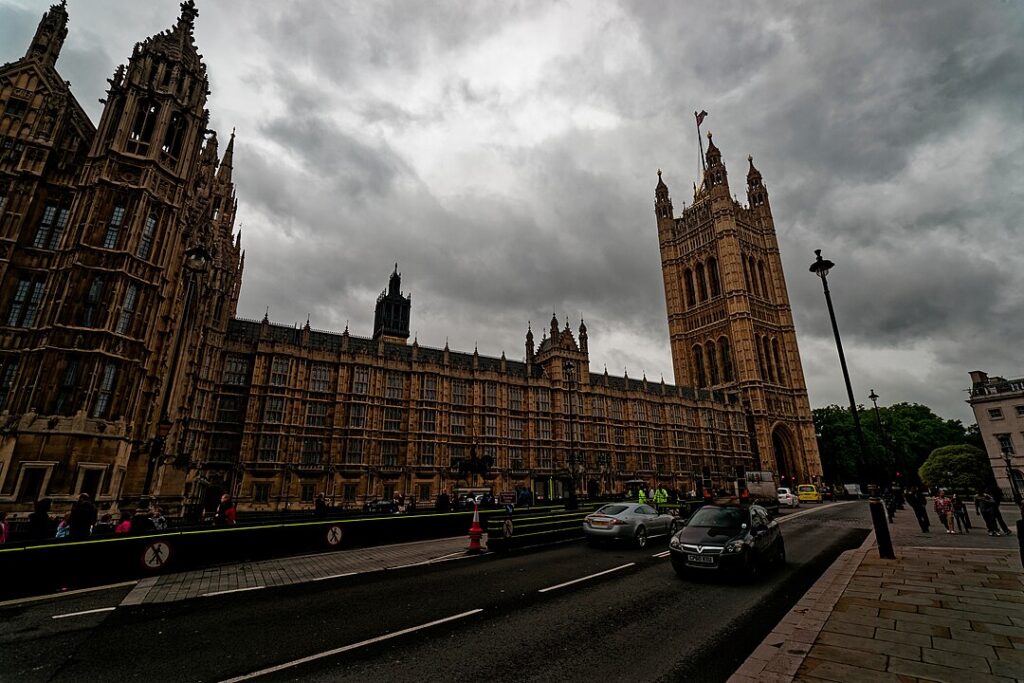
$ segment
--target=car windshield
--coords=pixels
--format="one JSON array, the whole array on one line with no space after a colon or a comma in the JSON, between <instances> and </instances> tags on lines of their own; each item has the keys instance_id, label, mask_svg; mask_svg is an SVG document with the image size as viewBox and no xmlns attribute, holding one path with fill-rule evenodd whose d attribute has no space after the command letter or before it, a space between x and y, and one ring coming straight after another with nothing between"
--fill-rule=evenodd
<instances>
[{"instance_id":1,"label":"car windshield","mask_svg":"<svg viewBox=\"0 0 1024 683\"><path fill-rule=\"evenodd\" d=\"M697 511L686 526L705 527L712 527L736 529L748 521L748 513L744 510L736 508L703 507Z\"/></svg>"},{"instance_id":2,"label":"car windshield","mask_svg":"<svg viewBox=\"0 0 1024 683\"><path fill-rule=\"evenodd\" d=\"M629 508L625 505L616 505L612 504L610 505L606 505L597 510L597 513L612 516L619 514L627 510Z\"/></svg>"},{"instance_id":3,"label":"car windshield","mask_svg":"<svg viewBox=\"0 0 1024 683\"><path fill-rule=\"evenodd\" d=\"M788 489L784 488L779 488L777 491L778 494L787 494L789 493Z\"/></svg>"},{"instance_id":4,"label":"car windshield","mask_svg":"<svg viewBox=\"0 0 1024 683\"><path fill-rule=\"evenodd\" d=\"M801 486L799 487L799 491L804 492L814 492L815 490L816 489L812 486L807 485L809 486Z\"/></svg>"}]
</instances>

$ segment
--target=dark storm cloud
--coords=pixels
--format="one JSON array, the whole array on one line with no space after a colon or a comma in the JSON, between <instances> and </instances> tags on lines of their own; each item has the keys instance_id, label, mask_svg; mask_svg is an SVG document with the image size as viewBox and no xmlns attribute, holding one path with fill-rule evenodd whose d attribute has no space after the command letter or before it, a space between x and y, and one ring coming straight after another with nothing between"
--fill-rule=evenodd
<instances>
[{"instance_id":1,"label":"dark storm cloud","mask_svg":"<svg viewBox=\"0 0 1024 683\"><path fill-rule=\"evenodd\" d=\"M833 3L776 2L696 4L624 3L426 3L396 2L204 3L196 32L213 82L210 109L218 126L239 124L235 163L247 261L240 314L301 323L310 312L312 326L369 334L373 304L396 260L413 299L413 326L422 344L455 348L520 358L528 319L539 339L551 316L588 319L593 370L671 378L663 288L652 204L656 169L663 168L677 211L690 201L698 166L692 111L703 109L727 164L732 191L745 202L746 155L752 153L768 187L813 406L845 400L819 281L806 271L817 247L838 264L830 279L858 395L874 387L884 401L919 400L950 416L967 417L961 391L970 369L1024 375L1015 341L1024 333L1024 277L1019 250L1024 168L1024 11L1018 3L933 1ZM60 67L89 111L133 42L172 24L177 4L168 0L147 10L110 1L72 7L71 34ZM0 4L0 62L21 56L45 2L27 12Z\"/></svg>"}]
</instances>

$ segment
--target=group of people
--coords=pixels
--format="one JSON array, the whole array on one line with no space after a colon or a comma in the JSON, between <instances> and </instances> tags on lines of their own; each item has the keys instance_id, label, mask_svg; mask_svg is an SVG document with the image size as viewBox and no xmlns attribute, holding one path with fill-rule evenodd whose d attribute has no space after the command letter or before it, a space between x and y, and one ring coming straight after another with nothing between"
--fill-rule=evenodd
<instances>
[{"instance_id":1,"label":"group of people","mask_svg":"<svg viewBox=\"0 0 1024 683\"><path fill-rule=\"evenodd\" d=\"M939 525L944 528L947 534L960 534L969 533L973 527L965 499L957 494L947 495L945 490L940 489L934 497L932 503L934 511L939 521ZM982 518L988 535L993 536L1009 535L1012 533L1001 515L998 498L983 490L979 490L973 498L976 514ZM920 489L913 489L905 495L905 500L913 510L922 532L929 532L930 524L926 510L926 502L925 493Z\"/></svg>"}]
</instances>

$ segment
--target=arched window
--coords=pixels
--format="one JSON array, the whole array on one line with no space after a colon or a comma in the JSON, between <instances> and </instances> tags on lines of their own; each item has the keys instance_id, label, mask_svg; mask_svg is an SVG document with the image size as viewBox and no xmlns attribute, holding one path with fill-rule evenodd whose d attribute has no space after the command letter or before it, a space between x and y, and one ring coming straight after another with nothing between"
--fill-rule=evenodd
<instances>
[{"instance_id":1,"label":"arched window","mask_svg":"<svg viewBox=\"0 0 1024 683\"><path fill-rule=\"evenodd\" d=\"M769 381L769 375L766 368L763 352L762 337L756 334L754 346L756 350L758 366L762 381Z\"/></svg>"},{"instance_id":2,"label":"arched window","mask_svg":"<svg viewBox=\"0 0 1024 683\"><path fill-rule=\"evenodd\" d=\"M769 298L769 290L766 277L764 265L763 261L758 261L758 273L762 291L762 295L766 298Z\"/></svg>"},{"instance_id":3,"label":"arched window","mask_svg":"<svg viewBox=\"0 0 1024 683\"><path fill-rule=\"evenodd\" d=\"M161 148L162 152L172 158L175 162L180 154L186 127L185 117L179 112L172 112L164 138L164 142Z\"/></svg>"},{"instance_id":4,"label":"arched window","mask_svg":"<svg viewBox=\"0 0 1024 683\"><path fill-rule=\"evenodd\" d=\"M689 306L694 306L696 302L693 279L693 272L689 269L685 269L684 276L687 302Z\"/></svg>"},{"instance_id":5,"label":"arched window","mask_svg":"<svg viewBox=\"0 0 1024 683\"><path fill-rule=\"evenodd\" d=\"M721 292L720 280L717 259L711 257L708 261L708 273L711 295L713 297L719 296Z\"/></svg>"},{"instance_id":6,"label":"arched window","mask_svg":"<svg viewBox=\"0 0 1024 683\"><path fill-rule=\"evenodd\" d=\"M709 341L706 345L707 364L709 372L711 384L713 386L720 384L720 377L716 350L714 342Z\"/></svg>"},{"instance_id":7,"label":"arched window","mask_svg":"<svg viewBox=\"0 0 1024 683\"><path fill-rule=\"evenodd\" d=\"M153 100L143 99L137 105L135 116L129 134L127 146L127 151L134 154L145 154L148 149L160 110L160 105Z\"/></svg>"},{"instance_id":8,"label":"arched window","mask_svg":"<svg viewBox=\"0 0 1024 683\"><path fill-rule=\"evenodd\" d=\"M773 356L779 383L785 383L788 373L784 372L784 367L777 338L772 338L771 343Z\"/></svg>"},{"instance_id":9,"label":"arched window","mask_svg":"<svg viewBox=\"0 0 1024 683\"><path fill-rule=\"evenodd\" d=\"M718 341L719 350L723 371L723 378L725 382L731 382L735 380L733 366L731 356L731 350L729 340L726 336L721 336Z\"/></svg>"},{"instance_id":10,"label":"arched window","mask_svg":"<svg viewBox=\"0 0 1024 683\"><path fill-rule=\"evenodd\" d=\"M698 388L702 388L707 385L704 365L703 348L699 345L695 345L693 349L695 376Z\"/></svg>"},{"instance_id":11,"label":"arched window","mask_svg":"<svg viewBox=\"0 0 1024 683\"><path fill-rule=\"evenodd\" d=\"M708 291L704 267L702 263L697 263L695 270L700 301L706 301L708 298Z\"/></svg>"},{"instance_id":12,"label":"arched window","mask_svg":"<svg viewBox=\"0 0 1024 683\"><path fill-rule=\"evenodd\" d=\"M774 384L777 380L775 368L773 364L769 339L766 336L761 338L763 346L765 361L765 365L768 372L767 379Z\"/></svg>"}]
</instances>

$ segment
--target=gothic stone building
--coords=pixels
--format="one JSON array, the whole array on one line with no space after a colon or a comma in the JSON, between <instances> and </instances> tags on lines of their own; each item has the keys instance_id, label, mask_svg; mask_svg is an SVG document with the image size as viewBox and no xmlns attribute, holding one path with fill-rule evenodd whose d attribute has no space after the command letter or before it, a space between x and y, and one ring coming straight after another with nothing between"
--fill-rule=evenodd
<instances>
[{"instance_id":1,"label":"gothic stone building","mask_svg":"<svg viewBox=\"0 0 1024 683\"><path fill-rule=\"evenodd\" d=\"M54 68L69 20L63 3L47 11L24 58L0 69L0 509L25 512L44 495L64 509L81 492L93 493L103 509L156 500L173 513L188 505L210 505L222 491L232 492L243 509L305 508L320 491L342 506L401 493L426 499L461 488L507 490L523 485L545 495L564 495L568 486L593 493L618 492L629 478L689 490L709 475L715 487L727 487L739 468L773 470L801 480L820 471L767 196L751 166L747 209L732 201L718 150L710 146L708 179L680 218L674 217L667 188L659 181L656 200L676 384L590 373L587 328L581 323L576 334L554 318L538 345L528 325L522 362L409 343L411 298L403 293L397 267L377 304L372 334L363 337L240 319L235 316L244 256L233 228L236 206L232 176L234 134L221 155L205 109L209 79L193 41L194 3L187 0L174 27L137 44L127 64L114 72L99 125L94 127ZM488 473L461 477L457 465L468 458L491 462Z\"/></svg>"},{"instance_id":2,"label":"gothic stone building","mask_svg":"<svg viewBox=\"0 0 1024 683\"><path fill-rule=\"evenodd\" d=\"M201 465L206 482L230 482L243 509L307 508L321 491L339 505L353 505L399 492L429 502L441 492L465 489L502 491L524 486L544 496L567 494L569 485L592 494L622 491L624 481L635 478L690 490L707 467L717 486L729 486L737 466L752 467L747 426L737 395L589 372L588 330L581 321L577 337L554 318L538 346L528 328L524 361L427 347L409 339L410 297L402 294L397 268L377 303L373 337L315 331L308 324L300 328L234 319L226 337L224 370L206 461ZM488 474L459 477L457 463L473 456L493 463Z\"/></svg>"},{"instance_id":3,"label":"gothic stone building","mask_svg":"<svg viewBox=\"0 0 1024 683\"><path fill-rule=\"evenodd\" d=\"M747 177L747 206L741 205L730 193L727 170L710 134L705 160L706 168L700 187L694 186L693 202L676 217L668 188L660 177L655 190L655 207L663 271L675 382L680 385L738 392L754 438L751 446L763 470L775 472L784 485L809 481L821 476L819 455L767 189L750 156Z\"/></svg>"},{"instance_id":4,"label":"gothic stone building","mask_svg":"<svg viewBox=\"0 0 1024 683\"><path fill-rule=\"evenodd\" d=\"M232 137L221 158L205 105L210 90L206 69L193 41L194 3L187 1L175 26L136 45L127 63L112 74L98 127L91 122L55 67L68 27L66 4L53 5L43 17L23 59L0 66L0 510L25 511L40 497L52 498L58 512L82 492L93 494L103 508L159 490L183 490L185 472L172 466L172 453L186 449L197 422L190 423L191 406L197 414L209 403L228 323L234 317L242 268L239 238L233 235Z\"/></svg>"}]
</instances>

